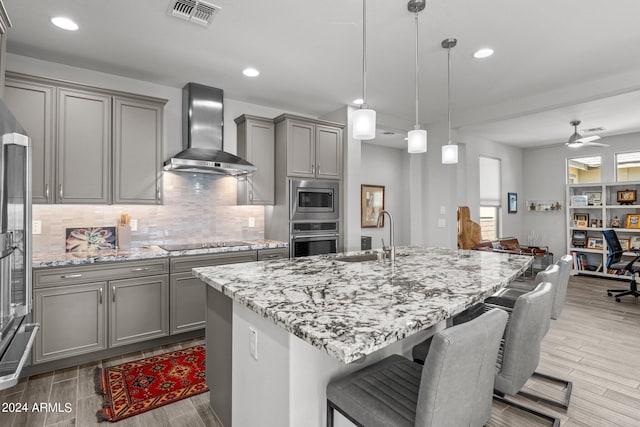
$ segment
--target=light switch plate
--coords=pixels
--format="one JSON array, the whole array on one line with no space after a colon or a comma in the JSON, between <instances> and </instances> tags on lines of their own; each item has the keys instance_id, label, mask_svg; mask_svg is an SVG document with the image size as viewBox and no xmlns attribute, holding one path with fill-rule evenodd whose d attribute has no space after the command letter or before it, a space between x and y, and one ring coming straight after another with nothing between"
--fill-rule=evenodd
<instances>
[{"instance_id":1,"label":"light switch plate","mask_svg":"<svg viewBox=\"0 0 640 427\"><path fill-rule=\"evenodd\" d=\"M445 228L446 226L446 220L443 218L439 218L438 221L438 227L441 228Z\"/></svg>"},{"instance_id":2,"label":"light switch plate","mask_svg":"<svg viewBox=\"0 0 640 427\"><path fill-rule=\"evenodd\" d=\"M446 215L446 206L442 205L441 207L440 205L440 215Z\"/></svg>"},{"instance_id":3,"label":"light switch plate","mask_svg":"<svg viewBox=\"0 0 640 427\"><path fill-rule=\"evenodd\" d=\"M40 220L33 220L32 223L32 234L35 235L39 235L42 233L41 226L42 224Z\"/></svg>"},{"instance_id":4,"label":"light switch plate","mask_svg":"<svg viewBox=\"0 0 640 427\"><path fill-rule=\"evenodd\" d=\"M138 227L137 219L131 219L130 222L131 231L137 231Z\"/></svg>"}]
</instances>

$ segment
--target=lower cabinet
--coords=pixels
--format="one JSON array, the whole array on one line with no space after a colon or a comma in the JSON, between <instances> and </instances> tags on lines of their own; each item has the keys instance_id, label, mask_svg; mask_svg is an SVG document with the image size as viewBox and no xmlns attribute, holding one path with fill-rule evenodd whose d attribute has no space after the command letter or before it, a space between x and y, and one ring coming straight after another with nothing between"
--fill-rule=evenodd
<instances>
[{"instance_id":1,"label":"lower cabinet","mask_svg":"<svg viewBox=\"0 0 640 427\"><path fill-rule=\"evenodd\" d=\"M41 362L73 356L105 349L107 348L106 335L106 324L107 282L102 282L54 287L34 290L34 314L35 320L42 327L37 335L34 347L34 362Z\"/></svg>"},{"instance_id":2,"label":"lower cabinet","mask_svg":"<svg viewBox=\"0 0 640 427\"><path fill-rule=\"evenodd\" d=\"M109 325L109 347L115 347L169 335L169 286L167 274L147 277L109 281L110 302Z\"/></svg>"},{"instance_id":3,"label":"lower cabinet","mask_svg":"<svg viewBox=\"0 0 640 427\"><path fill-rule=\"evenodd\" d=\"M183 332L203 328L205 327L206 304L206 286L203 282L196 278L189 272L171 274L170 284L171 302L171 334Z\"/></svg>"}]
</instances>

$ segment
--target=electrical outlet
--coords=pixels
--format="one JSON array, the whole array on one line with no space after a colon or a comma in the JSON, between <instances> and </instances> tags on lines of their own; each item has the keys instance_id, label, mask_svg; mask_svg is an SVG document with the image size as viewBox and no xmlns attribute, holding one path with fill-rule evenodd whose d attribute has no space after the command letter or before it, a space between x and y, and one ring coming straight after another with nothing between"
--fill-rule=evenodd
<instances>
[{"instance_id":1,"label":"electrical outlet","mask_svg":"<svg viewBox=\"0 0 640 427\"><path fill-rule=\"evenodd\" d=\"M131 231L137 231L138 227L137 219L131 219L130 222Z\"/></svg>"},{"instance_id":2,"label":"electrical outlet","mask_svg":"<svg viewBox=\"0 0 640 427\"><path fill-rule=\"evenodd\" d=\"M257 331L254 329L250 327L249 330L250 334L250 355L256 360L258 360L258 341Z\"/></svg>"},{"instance_id":3,"label":"electrical outlet","mask_svg":"<svg viewBox=\"0 0 640 427\"><path fill-rule=\"evenodd\" d=\"M42 232L41 228L42 224L40 220L33 220L32 223L32 234L35 235L40 235Z\"/></svg>"},{"instance_id":4,"label":"electrical outlet","mask_svg":"<svg viewBox=\"0 0 640 427\"><path fill-rule=\"evenodd\" d=\"M446 215L446 206L442 205L441 207L440 205L440 215Z\"/></svg>"},{"instance_id":5,"label":"electrical outlet","mask_svg":"<svg viewBox=\"0 0 640 427\"><path fill-rule=\"evenodd\" d=\"M248 227L251 228L255 227L255 218L253 217L249 217L248 220Z\"/></svg>"},{"instance_id":6,"label":"electrical outlet","mask_svg":"<svg viewBox=\"0 0 640 427\"><path fill-rule=\"evenodd\" d=\"M439 218L438 221L438 227L441 228L445 228L446 226L446 220L443 218Z\"/></svg>"}]
</instances>

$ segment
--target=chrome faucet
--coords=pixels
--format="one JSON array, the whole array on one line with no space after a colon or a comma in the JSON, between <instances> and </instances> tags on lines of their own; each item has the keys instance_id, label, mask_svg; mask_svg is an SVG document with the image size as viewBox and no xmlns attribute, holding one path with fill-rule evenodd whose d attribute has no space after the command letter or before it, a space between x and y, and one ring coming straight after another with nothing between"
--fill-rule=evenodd
<instances>
[{"instance_id":1,"label":"chrome faucet","mask_svg":"<svg viewBox=\"0 0 640 427\"><path fill-rule=\"evenodd\" d=\"M384 219L384 214L388 214L390 225L390 246L384 246L384 239L382 239L383 250L386 256L391 262L395 262L395 248L394 231L394 227L393 218L391 214L388 210L383 210L378 214L377 223L377 228L381 228L383 217Z\"/></svg>"}]
</instances>

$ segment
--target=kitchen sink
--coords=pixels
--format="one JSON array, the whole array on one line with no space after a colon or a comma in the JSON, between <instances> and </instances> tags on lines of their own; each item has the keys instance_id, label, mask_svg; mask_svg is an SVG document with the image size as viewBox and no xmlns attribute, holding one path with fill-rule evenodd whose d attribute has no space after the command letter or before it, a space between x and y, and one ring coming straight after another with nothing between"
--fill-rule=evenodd
<instances>
[{"instance_id":1,"label":"kitchen sink","mask_svg":"<svg viewBox=\"0 0 640 427\"><path fill-rule=\"evenodd\" d=\"M379 255L375 253L367 253L365 254L350 255L340 256L333 258L337 261L348 262L361 262L377 260Z\"/></svg>"}]
</instances>

